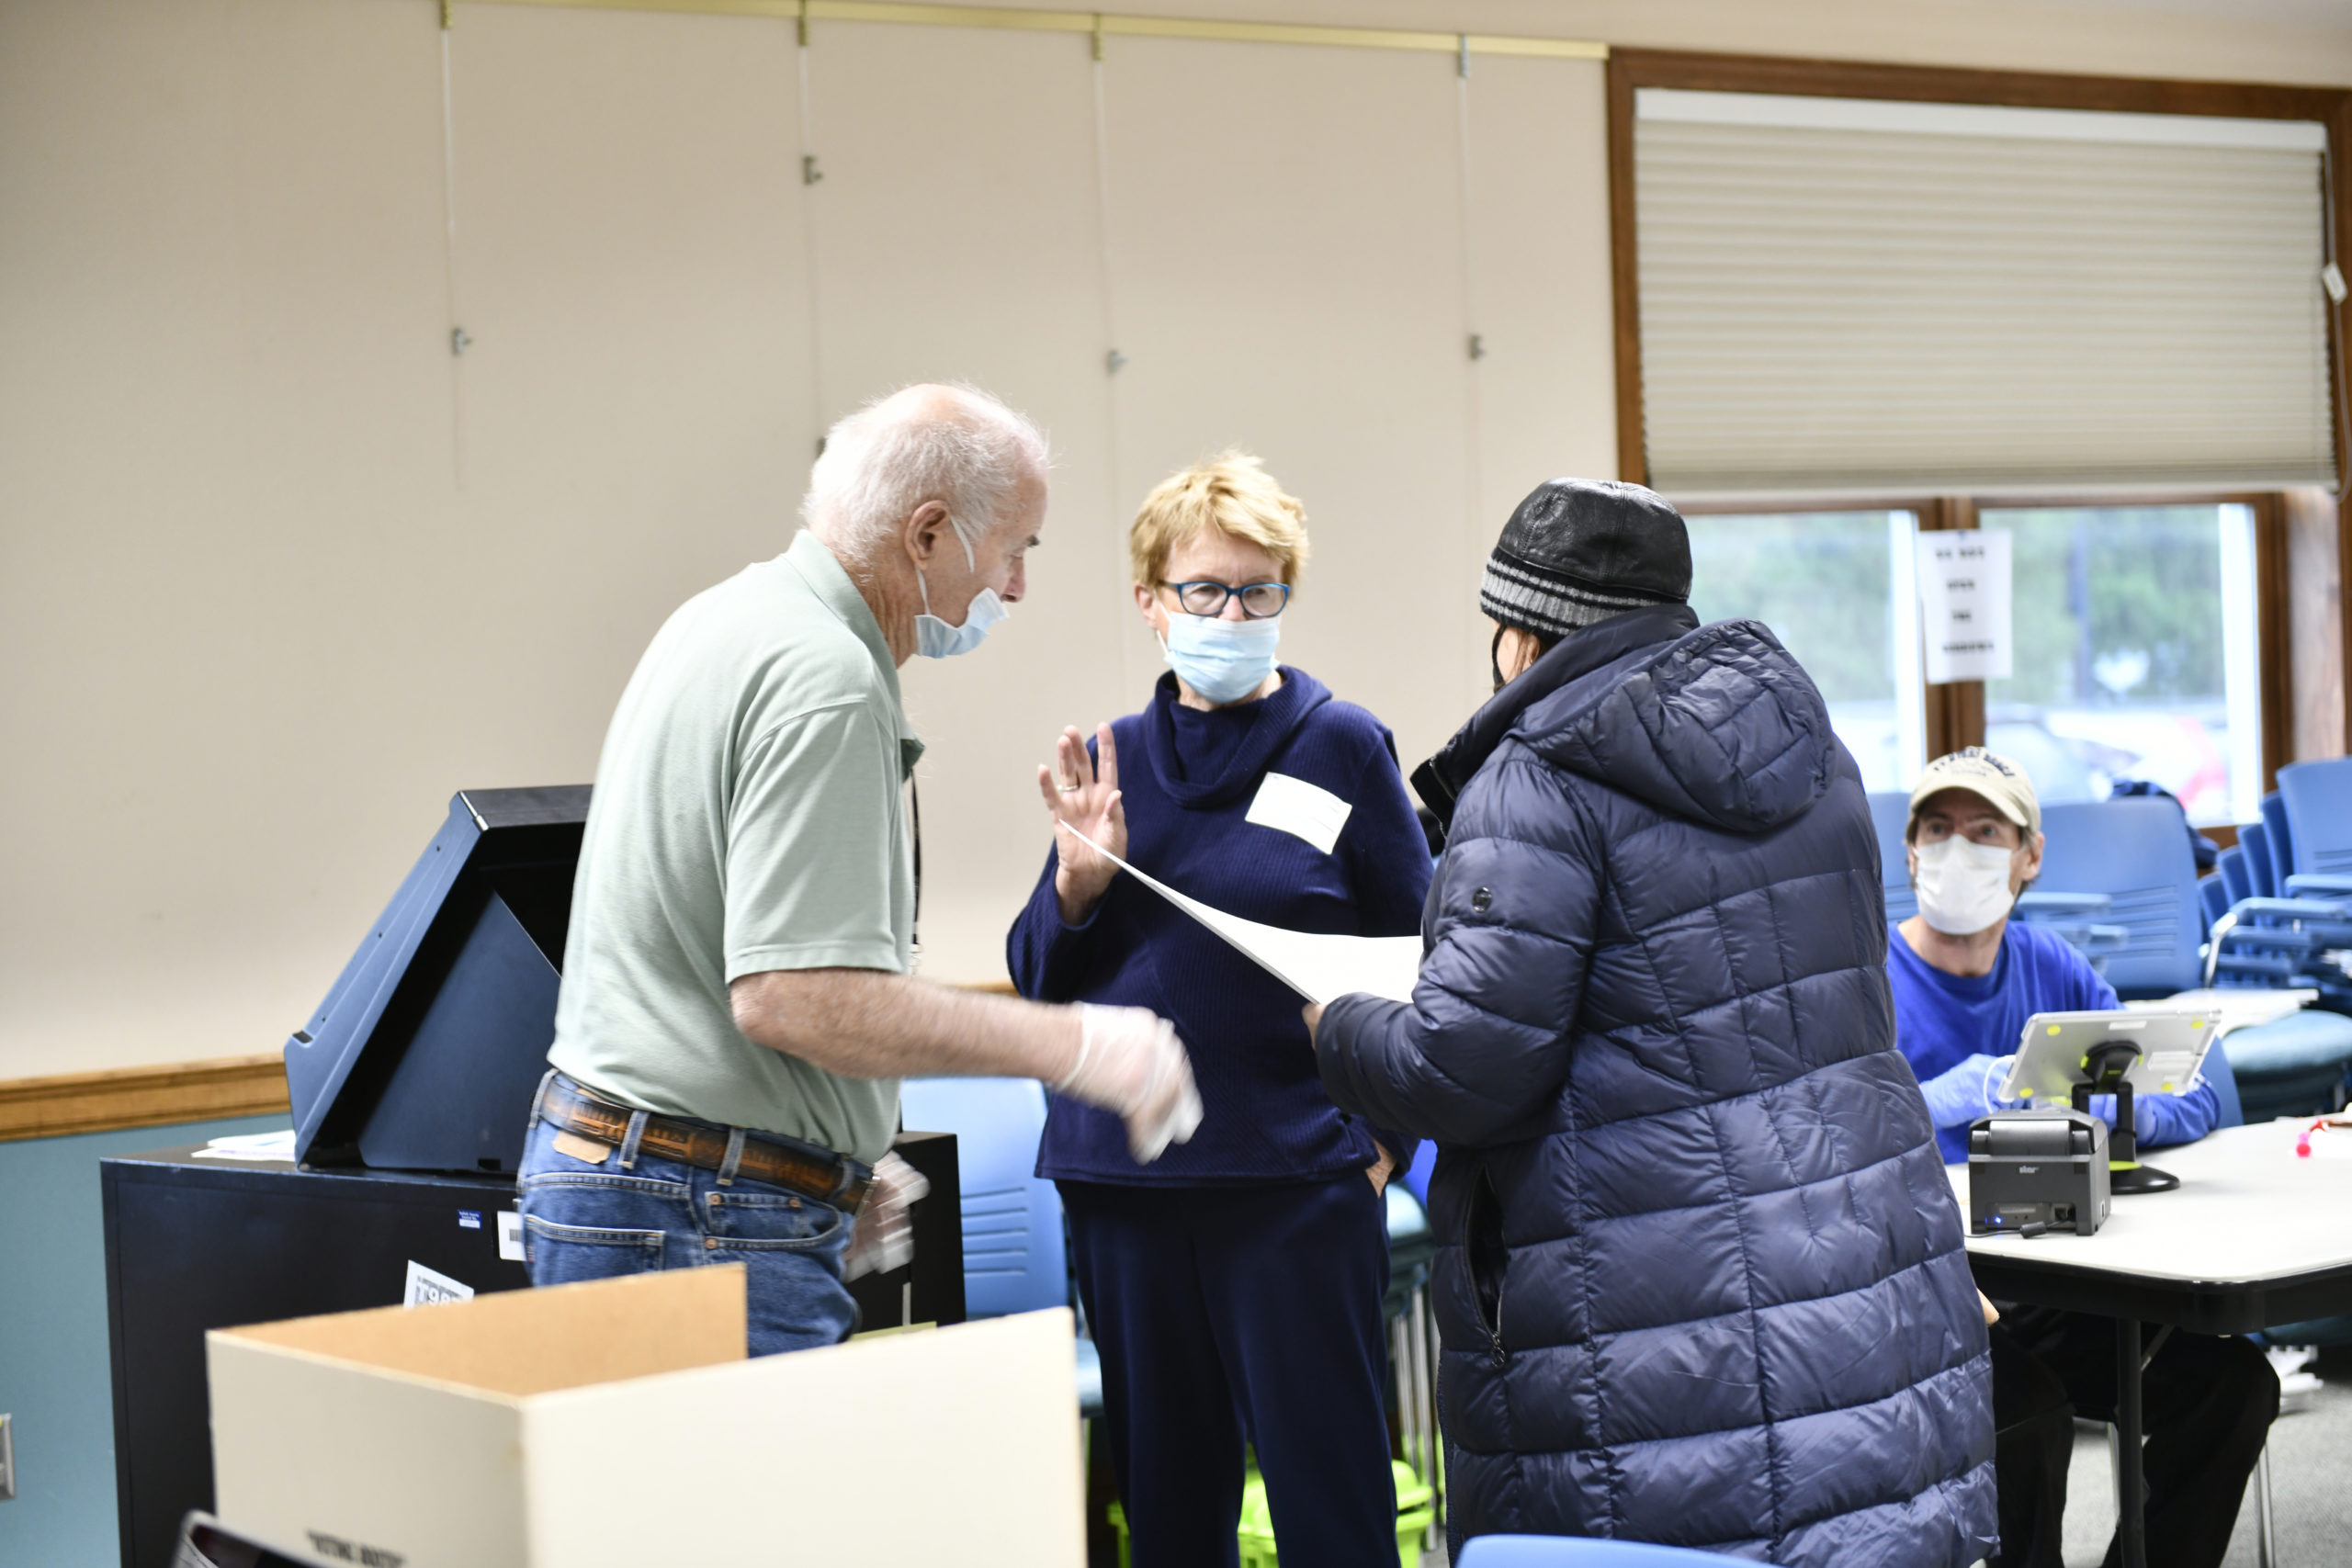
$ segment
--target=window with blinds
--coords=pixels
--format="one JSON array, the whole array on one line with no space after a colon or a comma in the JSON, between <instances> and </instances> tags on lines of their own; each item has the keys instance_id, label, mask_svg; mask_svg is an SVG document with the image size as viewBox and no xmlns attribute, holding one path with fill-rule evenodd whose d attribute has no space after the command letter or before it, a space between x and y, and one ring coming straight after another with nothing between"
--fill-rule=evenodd
<instances>
[{"instance_id":1,"label":"window with blinds","mask_svg":"<svg viewBox=\"0 0 2352 1568\"><path fill-rule=\"evenodd\" d=\"M2312 123L1938 105L1644 88L1636 96L1634 141L1645 438L1651 484L1677 497L1948 491L1971 493L2146 486L2270 488L2335 479L2324 262L2324 126Z\"/></svg>"}]
</instances>

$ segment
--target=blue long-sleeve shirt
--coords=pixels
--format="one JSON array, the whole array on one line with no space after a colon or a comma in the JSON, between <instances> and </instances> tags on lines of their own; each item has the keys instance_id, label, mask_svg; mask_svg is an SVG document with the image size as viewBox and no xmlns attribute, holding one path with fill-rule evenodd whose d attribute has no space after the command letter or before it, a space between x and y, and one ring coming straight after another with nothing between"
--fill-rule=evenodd
<instances>
[{"instance_id":1,"label":"blue long-sleeve shirt","mask_svg":"<svg viewBox=\"0 0 2352 1568\"><path fill-rule=\"evenodd\" d=\"M1891 921L1888 955L1899 1047L1922 1085L1976 1055L2004 1056L2016 1053L2027 1020L2038 1012L2112 1010L2120 1005L2115 991L2064 938L2029 922L2010 920L1991 974L1961 977L1938 969L1920 959ZM2211 1131L2219 1120L2219 1100L2211 1087L2201 1083L2185 1095L2135 1095L2133 1130L2143 1149L2194 1142ZM1967 1122L1938 1128L1938 1141L1948 1164L1967 1158ZM2111 1097L2094 1098L2093 1106L2112 1127L2115 1118Z\"/></svg>"},{"instance_id":2,"label":"blue long-sleeve shirt","mask_svg":"<svg viewBox=\"0 0 2352 1568\"><path fill-rule=\"evenodd\" d=\"M1389 732L1366 710L1337 700L1315 678L1285 666L1282 688L1261 701L1204 712L1178 705L1172 676L1162 676L1148 708L1114 723L1131 863L1179 891L1248 919L1308 931L1382 937L1417 934L1431 870L1426 840L1407 795ZM1419 1140L1373 1126L1332 1105L1321 1084L1297 994L1132 877L1118 875L1083 925L1063 923L1053 886L1058 861L1050 851L1032 897L1008 933L1007 964L1018 991L1035 999L1147 1007L1172 1021L1188 1050L1204 1109L1201 1128L1147 1168L1133 1162L1119 1117L1057 1096L1051 1102L1036 1169L1042 1178L1127 1184L1208 1186L1322 1177L1374 1164L1375 1137L1404 1166L1412 1160ZM1273 805L1252 811L1277 773L1335 797L1349 809L1329 852L1290 827L1313 824Z\"/></svg>"}]
</instances>

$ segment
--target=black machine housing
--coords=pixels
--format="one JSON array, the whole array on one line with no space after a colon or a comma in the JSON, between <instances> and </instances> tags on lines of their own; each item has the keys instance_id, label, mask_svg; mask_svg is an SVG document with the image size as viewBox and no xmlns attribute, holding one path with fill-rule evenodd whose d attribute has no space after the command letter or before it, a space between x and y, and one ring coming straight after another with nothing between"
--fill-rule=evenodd
<instances>
[{"instance_id":1,"label":"black machine housing","mask_svg":"<svg viewBox=\"0 0 2352 1568\"><path fill-rule=\"evenodd\" d=\"M461 792L453 797L447 819L401 884L309 1023L288 1039L284 1053L296 1130L297 1158L308 1167L361 1166L391 1170L514 1173L520 1165L532 1095L547 1066L575 871L591 791L582 785Z\"/></svg>"},{"instance_id":2,"label":"black machine housing","mask_svg":"<svg viewBox=\"0 0 2352 1568\"><path fill-rule=\"evenodd\" d=\"M1969 1221L1973 1234L2039 1234L2044 1230L2063 1230L2084 1235L2094 1235L2109 1215L2111 1201L2108 1128L2103 1121L2082 1111L2052 1108L1998 1112L1972 1123L1969 1139Z\"/></svg>"}]
</instances>

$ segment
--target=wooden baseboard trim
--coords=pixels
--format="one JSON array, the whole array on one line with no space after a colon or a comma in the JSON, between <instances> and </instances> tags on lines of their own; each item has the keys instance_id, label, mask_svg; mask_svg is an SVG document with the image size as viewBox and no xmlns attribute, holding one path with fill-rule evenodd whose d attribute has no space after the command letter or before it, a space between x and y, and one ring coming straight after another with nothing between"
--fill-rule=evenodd
<instances>
[{"instance_id":1,"label":"wooden baseboard trim","mask_svg":"<svg viewBox=\"0 0 2352 1568\"><path fill-rule=\"evenodd\" d=\"M282 1057L268 1055L0 1081L0 1142L249 1116L288 1113L289 1103Z\"/></svg>"}]
</instances>

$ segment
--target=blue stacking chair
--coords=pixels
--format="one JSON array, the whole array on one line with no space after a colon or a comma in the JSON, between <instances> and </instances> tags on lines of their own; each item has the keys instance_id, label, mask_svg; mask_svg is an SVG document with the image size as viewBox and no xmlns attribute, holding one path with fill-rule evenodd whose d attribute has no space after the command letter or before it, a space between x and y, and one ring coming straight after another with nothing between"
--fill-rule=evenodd
<instances>
[{"instance_id":1,"label":"blue stacking chair","mask_svg":"<svg viewBox=\"0 0 2352 1568\"><path fill-rule=\"evenodd\" d=\"M2281 811L2290 829L2292 871L2295 875L2352 876L2352 759L2292 763L2278 769L2278 780Z\"/></svg>"},{"instance_id":2,"label":"blue stacking chair","mask_svg":"<svg viewBox=\"0 0 2352 1568\"><path fill-rule=\"evenodd\" d=\"M2122 929L2122 943L2106 961L2105 976L2126 998L2166 996L2199 984L2199 942L2203 922L2194 857L2179 806L2171 800L2150 796L2049 806L2042 811L2046 850L2037 893L2105 896L2109 902L2101 922Z\"/></svg>"},{"instance_id":3,"label":"blue stacking chair","mask_svg":"<svg viewBox=\"0 0 2352 1568\"><path fill-rule=\"evenodd\" d=\"M961 1193L967 1314L979 1319L1068 1304L1069 1280L1058 1194L1051 1182L1033 1176L1046 1111L1043 1086L1031 1078L910 1078L902 1087L902 1117L909 1129L955 1134Z\"/></svg>"},{"instance_id":4,"label":"blue stacking chair","mask_svg":"<svg viewBox=\"0 0 2352 1568\"><path fill-rule=\"evenodd\" d=\"M2308 988L2317 990L2328 1006L2309 1008L2263 1025L2235 1030L2227 1038L2246 1121L2327 1111L2341 1103L2352 1056L2352 1019L2340 1010L2347 998L2342 976L2312 972L2312 960L2324 948L2352 945L2352 903L2335 900L2250 897L2238 901L2212 923L2207 955L2208 983L2225 988Z\"/></svg>"},{"instance_id":5,"label":"blue stacking chair","mask_svg":"<svg viewBox=\"0 0 2352 1568\"><path fill-rule=\"evenodd\" d=\"M1875 793L1867 796L1882 859L1882 880L1888 919L1898 922L1917 913L1917 897L1909 884L1904 832L1908 821L1909 796L1908 793Z\"/></svg>"},{"instance_id":6,"label":"blue stacking chair","mask_svg":"<svg viewBox=\"0 0 2352 1568\"><path fill-rule=\"evenodd\" d=\"M2245 864L2246 855L2243 846L2231 846L2222 850L2217 859L2216 874L2220 876L2233 906L2254 896L2252 881Z\"/></svg>"},{"instance_id":7,"label":"blue stacking chair","mask_svg":"<svg viewBox=\"0 0 2352 1568\"><path fill-rule=\"evenodd\" d=\"M1700 1568L1703 1564L1722 1565L1724 1558L1687 1549L1639 1542L1554 1536L1485 1535L1466 1542L1457 1562L1457 1568Z\"/></svg>"},{"instance_id":8,"label":"blue stacking chair","mask_svg":"<svg viewBox=\"0 0 2352 1568\"><path fill-rule=\"evenodd\" d=\"M2240 863L2253 897L2272 897L2278 896L2280 887L2271 853L2267 825L2257 822L2241 825L2239 830Z\"/></svg>"},{"instance_id":9,"label":"blue stacking chair","mask_svg":"<svg viewBox=\"0 0 2352 1568\"><path fill-rule=\"evenodd\" d=\"M2204 913L2206 926L2210 929L2213 922L2228 912L2231 902L2223 881L2217 872L2202 876L2198 885Z\"/></svg>"},{"instance_id":10,"label":"blue stacking chair","mask_svg":"<svg viewBox=\"0 0 2352 1568\"><path fill-rule=\"evenodd\" d=\"M2274 892L2285 890L2289 878L2295 874L2292 853L2292 836L2284 799L2279 791L2274 790L2262 799L2260 809L2272 864L2271 879Z\"/></svg>"},{"instance_id":11,"label":"blue stacking chair","mask_svg":"<svg viewBox=\"0 0 2352 1568\"><path fill-rule=\"evenodd\" d=\"M2285 791L2283 787L2262 801L2262 821L2241 826L2239 844L2222 852L2215 872L2199 888L2209 929L2203 974L2207 984L2229 987L2312 988L2320 992L2323 1010L2310 1010L2230 1036L2230 1049L2249 1120L2326 1111L2340 1100L2352 1050L2352 984L2320 956L2332 948L2352 947L2352 877L2324 874L2297 874L2296 819ZM2328 772L2335 764L2301 764L2307 772L2301 790L2308 810L2334 797L2322 786L2333 776L2343 788L2352 789L2352 778Z\"/></svg>"},{"instance_id":12,"label":"blue stacking chair","mask_svg":"<svg viewBox=\"0 0 2352 1568\"><path fill-rule=\"evenodd\" d=\"M901 1115L909 1129L954 1133L956 1137L967 1317L977 1319L1070 1304L1071 1292L1061 1205L1054 1184L1033 1174L1046 1116L1046 1091L1036 1080L999 1077L910 1078L901 1086ZM1075 1372L1080 1412L1091 1418L1102 1411L1100 1355L1091 1337L1077 1340Z\"/></svg>"}]
</instances>

